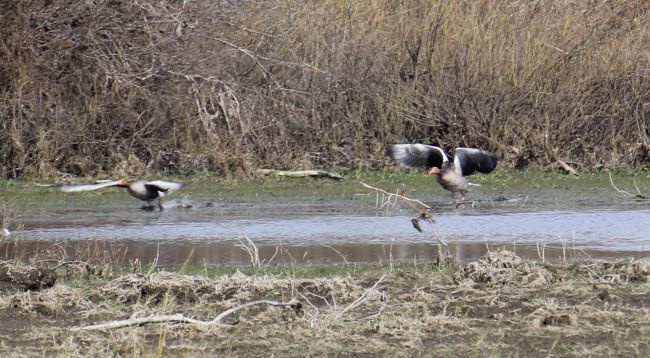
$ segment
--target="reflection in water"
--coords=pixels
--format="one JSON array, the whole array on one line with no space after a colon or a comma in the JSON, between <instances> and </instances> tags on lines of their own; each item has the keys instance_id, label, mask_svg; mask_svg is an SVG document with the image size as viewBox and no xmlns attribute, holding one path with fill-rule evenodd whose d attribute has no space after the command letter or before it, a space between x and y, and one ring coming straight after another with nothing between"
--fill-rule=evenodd
<instances>
[{"instance_id":1,"label":"reflection in water","mask_svg":"<svg viewBox=\"0 0 650 358\"><path fill-rule=\"evenodd\" d=\"M43 255L47 252L54 253L54 257L63 257L64 253L71 259L95 262L110 262L120 264L133 263L135 259L144 264L155 262L160 266L171 267L178 267L188 264L194 266L247 266L251 263L249 254L234 243L216 243L212 244L187 242L144 242L125 240L118 241L72 241L54 244L50 241L39 241L13 242L0 244L5 259L11 259L15 257L27 257L36 253ZM317 244L301 246L266 245L258 247L260 258L265 265L282 265L308 263L386 263L393 261L422 263L429 261L438 255L438 244L415 243L411 244L351 244L321 245ZM505 247L523 257L538 259L543 255L545 259L551 261L593 258L608 258L622 256L641 257L645 256L645 252L634 252L580 249L569 246L563 248L559 242L544 247L531 245L507 244L467 243L449 243L449 250L462 262L474 261L484 255L487 251Z\"/></svg>"}]
</instances>

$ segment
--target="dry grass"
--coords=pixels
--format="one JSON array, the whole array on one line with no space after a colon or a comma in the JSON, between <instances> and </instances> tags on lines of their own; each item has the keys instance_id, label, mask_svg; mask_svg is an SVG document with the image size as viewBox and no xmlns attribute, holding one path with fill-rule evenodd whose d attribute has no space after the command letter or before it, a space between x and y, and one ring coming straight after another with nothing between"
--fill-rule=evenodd
<instances>
[{"instance_id":1,"label":"dry grass","mask_svg":"<svg viewBox=\"0 0 650 358\"><path fill-rule=\"evenodd\" d=\"M462 281L468 279L474 283L486 284L490 286L495 287L512 284L514 282L533 285L543 285L551 283L555 280L551 272L544 267L533 262L529 262L517 256L513 252L503 249L496 251L491 251L483 258L467 265L459 272L458 279Z\"/></svg>"},{"instance_id":2,"label":"dry grass","mask_svg":"<svg viewBox=\"0 0 650 358\"><path fill-rule=\"evenodd\" d=\"M3 355L46 354L76 355L81 353L99 355L279 355L283 356L380 354L414 356L434 351L441 355L485 356L486 352L497 355L551 355L572 356L595 355L647 355L650 350L647 340L650 312L645 301L649 293L647 260L563 264L549 269L502 250L491 252L481 260L455 269L394 263L391 268L379 266L351 269L340 265L340 272L314 278L308 267L298 267L247 274L242 273L195 276L163 271L117 275L109 280L92 278L59 280L54 287L27 291L5 288L0 295L0 316L13 316L11 323L0 330L4 342L14 342L12 346L0 346ZM70 332L70 328L119 319L178 313L199 319L210 319L226 309L261 298L280 301L297 300L303 305L301 313L282 307L261 306L243 309L220 324L208 327L189 324L156 324L94 332ZM613 280L606 278L615 274L628 275L626 280ZM40 322L36 326L22 322Z\"/></svg>"},{"instance_id":3,"label":"dry grass","mask_svg":"<svg viewBox=\"0 0 650 358\"><path fill-rule=\"evenodd\" d=\"M248 172L252 167L303 168L327 166L354 167L385 165L384 144L405 141L425 141L447 146L478 146L507 153L507 167L545 167L560 158L583 169L637 165L648 161L648 57L649 40L648 3L636 0L585 2L563 0L526 2L480 0L467 2L374 0L361 2L276 0L272 1L145 1L136 2L7 2L0 6L4 26L0 28L0 144L0 176L7 177L104 174L187 173L209 171L230 174Z\"/></svg>"}]
</instances>

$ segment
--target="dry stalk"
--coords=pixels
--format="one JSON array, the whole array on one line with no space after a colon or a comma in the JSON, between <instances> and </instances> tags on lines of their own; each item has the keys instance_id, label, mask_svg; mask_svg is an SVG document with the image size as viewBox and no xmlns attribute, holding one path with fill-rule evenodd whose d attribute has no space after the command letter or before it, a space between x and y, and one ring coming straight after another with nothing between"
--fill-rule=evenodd
<instances>
[{"instance_id":1,"label":"dry stalk","mask_svg":"<svg viewBox=\"0 0 650 358\"><path fill-rule=\"evenodd\" d=\"M260 268L262 264L259 255L259 251L256 245L247 237L241 238L240 236L239 240L239 244L234 245L238 247L247 252L250 258L251 266L255 268Z\"/></svg>"},{"instance_id":2,"label":"dry stalk","mask_svg":"<svg viewBox=\"0 0 650 358\"><path fill-rule=\"evenodd\" d=\"M345 255L343 255L340 251L335 248L331 246L326 244L320 243L320 246L322 246L330 249L340 256L343 260L347 267L351 266L350 265Z\"/></svg>"},{"instance_id":3,"label":"dry stalk","mask_svg":"<svg viewBox=\"0 0 650 358\"><path fill-rule=\"evenodd\" d=\"M541 246L539 241L536 241L536 247L538 255L541 260L542 263L546 262L545 261L545 250L547 245L548 244L542 241Z\"/></svg>"},{"instance_id":4,"label":"dry stalk","mask_svg":"<svg viewBox=\"0 0 650 358\"><path fill-rule=\"evenodd\" d=\"M2 210L0 213L0 239L8 237L12 234L11 233L8 228L10 224L11 213L10 212L7 208L5 203L3 201L3 205Z\"/></svg>"}]
</instances>

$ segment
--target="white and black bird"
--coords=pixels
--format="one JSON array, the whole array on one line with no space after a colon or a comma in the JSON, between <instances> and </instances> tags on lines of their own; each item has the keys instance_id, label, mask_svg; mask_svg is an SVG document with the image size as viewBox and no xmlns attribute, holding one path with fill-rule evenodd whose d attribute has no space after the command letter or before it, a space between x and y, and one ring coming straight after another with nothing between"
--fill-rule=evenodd
<instances>
[{"instance_id":1,"label":"white and black bird","mask_svg":"<svg viewBox=\"0 0 650 358\"><path fill-rule=\"evenodd\" d=\"M449 161L449 156L440 148L436 146L421 144L395 144L388 147L388 153L389 157L398 163L409 167L422 168L427 170L429 174L436 175L438 183L445 189L454 193L459 193L459 198L456 200L459 205L464 203L465 194L469 191L470 184L465 177L477 172L484 173L489 173L493 171L497 165L498 158L496 154L491 152L475 148L456 148L454 154L453 163Z\"/></svg>"},{"instance_id":2,"label":"white and black bird","mask_svg":"<svg viewBox=\"0 0 650 358\"><path fill-rule=\"evenodd\" d=\"M158 199L158 207L163 211L162 201L164 197L182 188L182 184L180 183L157 180L148 182L121 179L92 184L69 184L58 186L59 190L66 192L75 192L95 190L107 187L113 186L126 188L128 193L135 198L145 201L149 204L148 209L155 208L150 204L153 200Z\"/></svg>"}]
</instances>

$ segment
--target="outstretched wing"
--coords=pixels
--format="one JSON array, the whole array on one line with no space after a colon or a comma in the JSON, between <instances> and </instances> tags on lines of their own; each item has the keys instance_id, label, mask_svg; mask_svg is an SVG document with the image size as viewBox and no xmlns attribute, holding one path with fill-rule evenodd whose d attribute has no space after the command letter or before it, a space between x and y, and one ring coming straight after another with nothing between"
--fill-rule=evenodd
<instances>
[{"instance_id":1,"label":"outstretched wing","mask_svg":"<svg viewBox=\"0 0 650 358\"><path fill-rule=\"evenodd\" d=\"M112 180L114 181L107 181L99 183L91 184L65 184L58 186L58 189L64 192L77 192L94 190L117 185L119 181Z\"/></svg>"},{"instance_id":2,"label":"outstretched wing","mask_svg":"<svg viewBox=\"0 0 650 358\"><path fill-rule=\"evenodd\" d=\"M149 189L152 189L158 191L160 196L168 195L182 188L182 184L180 183L170 182L157 180L155 181L147 182L143 185Z\"/></svg>"},{"instance_id":3,"label":"outstretched wing","mask_svg":"<svg viewBox=\"0 0 650 358\"><path fill-rule=\"evenodd\" d=\"M456 148L454 158L454 163L455 171L460 174L465 176L470 175L476 172L489 173L493 171L497 165L498 158L496 154L491 152L475 148Z\"/></svg>"},{"instance_id":4,"label":"outstretched wing","mask_svg":"<svg viewBox=\"0 0 650 358\"><path fill-rule=\"evenodd\" d=\"M441 148L435 146L422 144L395 144L388 147L388 154L391 159L405 166L429 169L433 167L440 167L444 161L448 161L448 157Z\"/></svg>"}]
</instances>

